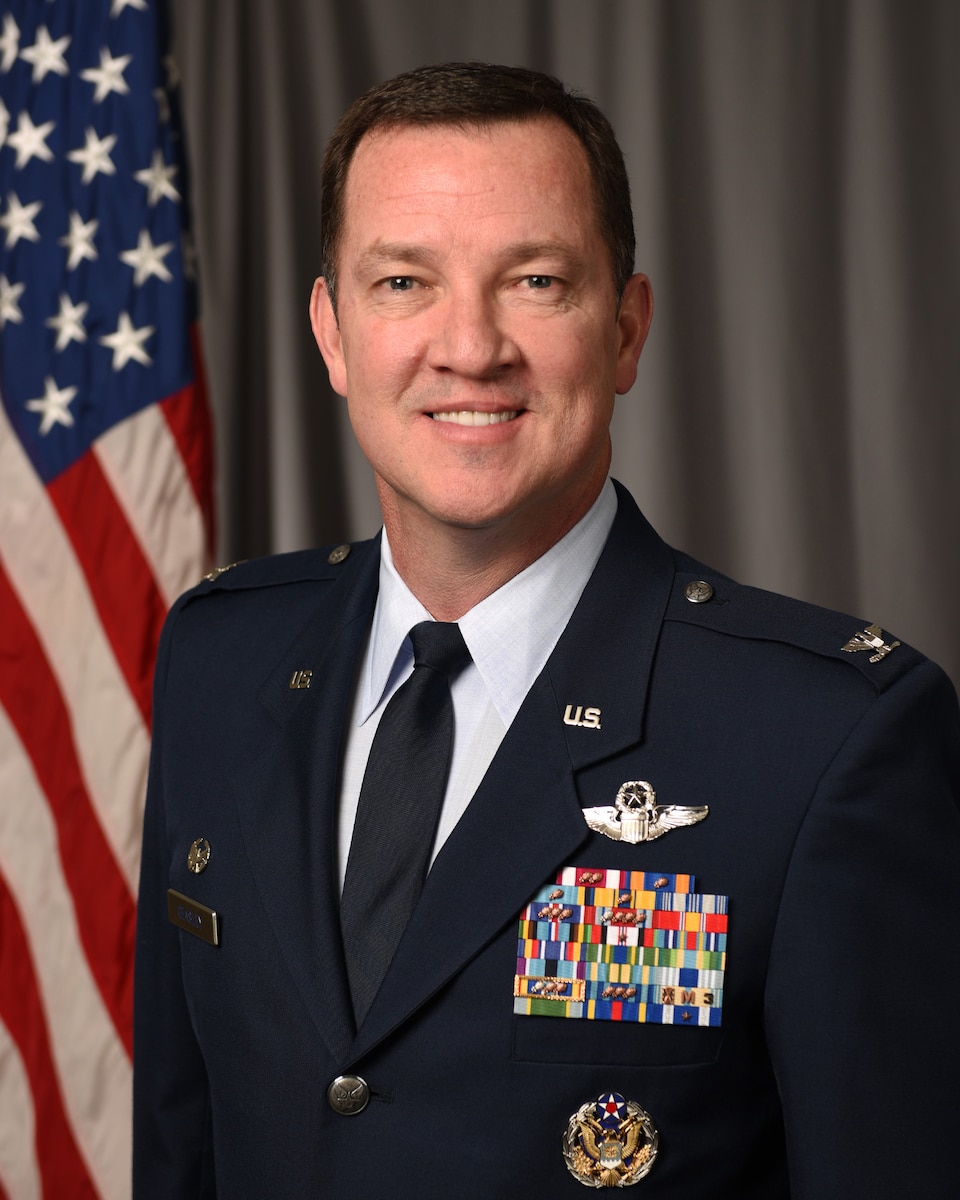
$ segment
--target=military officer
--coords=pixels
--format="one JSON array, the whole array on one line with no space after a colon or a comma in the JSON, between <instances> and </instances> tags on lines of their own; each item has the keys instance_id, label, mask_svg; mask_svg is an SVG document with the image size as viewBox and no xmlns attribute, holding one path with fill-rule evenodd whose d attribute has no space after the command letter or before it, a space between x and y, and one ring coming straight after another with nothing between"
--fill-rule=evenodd
<instances>
[{"instance_id":1,"label":"military officer","mask_svg":"<svg viewBox=\"0 0 960 1200\"><path fill-rule=\"evenodd\" d=\"M202 583L174 606L161 644L139 910L135 1042L135 1193L137 1197L577 1197L586 1188L635 1186L650 1199L835 1200L950 1194L959 1040L952 1013L960 985L955 893L960 847L960 731L955 694L940 670L878 625L744 587L663 544L609 473L613 398L631 388L653 310L649 280L635 271L628 179L609 123L592 103L535 71L450 63L416 70L373 89L345 113L323 160L323 271L309 305L316 340L376 479L385 525L374 541L247 562Z\"/></svg>"}]
</instances>

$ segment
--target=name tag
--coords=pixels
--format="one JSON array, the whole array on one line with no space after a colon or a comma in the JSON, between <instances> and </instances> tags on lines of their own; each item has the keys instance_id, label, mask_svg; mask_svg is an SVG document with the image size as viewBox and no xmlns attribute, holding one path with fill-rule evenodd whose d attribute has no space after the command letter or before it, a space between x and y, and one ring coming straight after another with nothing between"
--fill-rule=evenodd
<instances>
[{"instance_id":1,"label":"name tag","mask_svg":"<svg viewBox=\"0 0 960 1200\"><path fill-rule=\"evenodd\" d=\"M167 895L168 909L168 917L171 923L189 933L214 946L219 945L219 933L218 914L208 907L172 889L168 889Z\"/></svg>"},{"instance_id":2,"label":"name tag","mask_svg":"<svg viewBox=\"0 0 960 1200\"><path fill-rule=\"evenodd\" d=\"M545 885L520 916L517 967L514 985L514 1014L647 1023L718 1026L721 1021L727 928L727 896L695 893L692 876L567 867L558 874L555 885Z\"/></svg>"}]
</instances>

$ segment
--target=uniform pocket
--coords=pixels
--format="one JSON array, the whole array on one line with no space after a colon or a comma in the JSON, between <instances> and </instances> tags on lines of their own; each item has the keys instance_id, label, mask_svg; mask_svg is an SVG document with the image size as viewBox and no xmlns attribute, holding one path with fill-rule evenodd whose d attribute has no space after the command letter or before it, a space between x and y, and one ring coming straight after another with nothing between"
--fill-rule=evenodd
<instances>
[{"instance_id":1,"label":"uniform pocket","mask_svg":"<svg viewBox=\"0 0 960 1200\"><path fill-rule=\"evenodd\" d=\"M514 1017L511 1056L516 1061L547 1063L616 1065L641 1067L690 1066L713 1063L719 1054L723 1036L722 1028L710 1027L649 1024L531 1016Z\"/></svg>"}]
</instances>

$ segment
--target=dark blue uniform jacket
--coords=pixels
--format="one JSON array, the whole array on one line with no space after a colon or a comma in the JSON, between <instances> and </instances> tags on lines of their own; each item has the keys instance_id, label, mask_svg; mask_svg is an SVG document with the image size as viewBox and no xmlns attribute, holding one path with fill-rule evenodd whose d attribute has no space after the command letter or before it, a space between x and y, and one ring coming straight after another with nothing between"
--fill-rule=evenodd
<instances>
[{"instance_id":1,"label":"dark blue uniform jacket","mask_svg":"<svg viewBox=\"0 0 960 1200\"><path fill-rule=\"evenodd\" d=\"M636 1194L648 1200L881 1200L954 1195L960 1048L960 731L954 690L938 668L904 644L882 657L842 649L868 623L739 585L664 545L621 489L616 524L582 599L465 814L436 860L392 966L361 1030L353 1028L339 929L335 839L339 746L354 667L371 619L378 581L378 541L360 544L334 566L323 549L242 564L180 598L166 625L156 675L155 737L146 817L138 932L135 1052L135 1200L296 1200L348 1197L574 1198L585 1193L565 1165L560 1145L571 1113L604 1091L640 1103L659 1131L659 1154ZM514 1014L518 918L532 896L565 866L694 874L697 892L729 896L729 924L720 1027ZM649 842L630 844L588 830L581 809L612 804L621 783L649 780L661 804L708 805L707 819ZM168 887L218 912L221 944L213 946L168 921ZM339 1116L325 1098L332 1078L349 1071L367 1080L373 1099L359 1116ZM212 850L202 875L187 869L188 849L201 836ZM690 602L686 585L703 579L714 588L709 601ZM569 723L578 707L600 709L599 726ZM311 671L310 687L290 687L301 671Z\"/></svg>"}]
</instances>

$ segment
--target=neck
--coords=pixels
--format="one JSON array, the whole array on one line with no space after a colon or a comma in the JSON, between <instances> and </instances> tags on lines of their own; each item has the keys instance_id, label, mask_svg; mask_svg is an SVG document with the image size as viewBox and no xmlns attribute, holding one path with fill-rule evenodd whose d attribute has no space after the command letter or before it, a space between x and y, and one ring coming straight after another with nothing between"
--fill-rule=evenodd
<instances>
[{"instance_id":1,"label":"neck","mask_svg":"<svg viewBox=\"0 0 960 1200\"><path fill-rule=\"evenodd\" d=\"M538 559L562 538L586 513L599 495L599 486L588 499L572 509L555 511L547 523L540 516L525 522L515 514L508 523L479 528L466 528L447 525L404 512L381 497L385 523L395 568L411 591L437 621L455 621Z\"/></svg>"}]
</instances>

